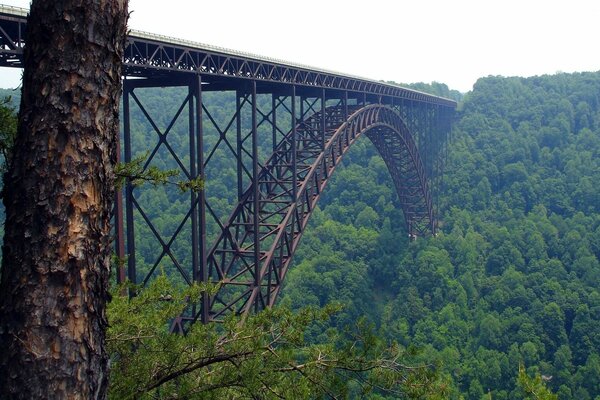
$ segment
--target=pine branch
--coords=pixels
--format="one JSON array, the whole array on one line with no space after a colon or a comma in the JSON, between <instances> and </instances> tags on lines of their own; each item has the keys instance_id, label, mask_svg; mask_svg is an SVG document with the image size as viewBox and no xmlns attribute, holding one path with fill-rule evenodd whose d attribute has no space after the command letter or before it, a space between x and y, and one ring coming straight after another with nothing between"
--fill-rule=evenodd
<instances>
[{"instance_id":1,"label":"pine branch","mask_svg":"<svg viewBox=\"0 0 600 400\"><path fill-rule=\"evenodd\" d=\"M159 378L153 383L138 392L143 393L148 392L159 387L164 384L177 378L195 371L202 368L215 364L223 362L230 362L239 358L243 358L253 354L253 351L249 351L233 354L223 354L203 359L196 362L189 366L167 374Z\"/></svg>"}]
</instances>

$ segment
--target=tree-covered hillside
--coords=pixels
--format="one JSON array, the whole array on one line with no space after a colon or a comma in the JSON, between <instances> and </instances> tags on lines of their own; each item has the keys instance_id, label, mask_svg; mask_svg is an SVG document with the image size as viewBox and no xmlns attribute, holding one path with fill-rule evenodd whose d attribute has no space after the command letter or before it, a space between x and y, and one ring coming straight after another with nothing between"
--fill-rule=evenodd
<instances>
[{"instance_id":1,"label":"tree-covered hillside","mask_svg":"<svg viewBox=\"0 0 600 400\"><path fill-rule=\"evenodd\" d=\"M331 182L301 246L283 292L285 300L296 306L340 301L347 306L339 324L352 323L359 315L368 315L387 339L424 348L424 359L440 361L454 385L454 398L479 399L490 392L493 399L519 399L521 395L515 384L520 362L533 374L538 372L561 399L598 399L600 395L600 89L600 72L527 78L488 77L479 80L465 99L456 118L446 171L440 219L442 234L408 243L385 167L366 139L357 144Z\"/></svg>"},{"instance_id":2,"label":"tree-covered hillside","mask_svg":"<svg viewBox=\"0 0 600 400\"><path fill-rule=\"evenodd\" d=\"M335 326L342 329L365 317L386 341L421 349L421 361L439 363L455 399L523 399L524 395L517 378L522 363L531 376L536 375L563 400L600 400L600 121L600 72L526 78L489 77L480 79L465 97L443 85L413 84L416 89L461 100L449 149L439 213L441 234L409 243L396 193L384 163L366 137L356 143L332 177L298 249L294 263L286 279L281 301L293 308L339 302L345 307L335 318ZM206 183L208 200L216 216L225 219L236 201L235 166L229 149L205 117L205 146L216 145ZM168 240L181 224L190 196L160 185L137 192L136 198L159 235ZM158 128L165 129L186 95L175 89L140 90L140 100L156 119ZM153 233L136 210L137 257L139 278L153 266L162 251ZM133 154L142 155L160 140L137 106L132 106ZM223 129L234 115L235 94L206 93L207 109ZM185 110L168 135L169 144L178 152L188 152ZM172 255L184 265L189 262L189 221L173 241ZM179 167L164 145L157 152L151 164L161 168ZM164 257L154 272L172 271L168 257ZM268 157L272 143L266 141L259 146L261 157ZM313 340L327 333L327 326L311 329ZM217 222L209 219L209 237L214 238ZM260 137L271 137L264 125Z\"/></svg>"}]
</instances>

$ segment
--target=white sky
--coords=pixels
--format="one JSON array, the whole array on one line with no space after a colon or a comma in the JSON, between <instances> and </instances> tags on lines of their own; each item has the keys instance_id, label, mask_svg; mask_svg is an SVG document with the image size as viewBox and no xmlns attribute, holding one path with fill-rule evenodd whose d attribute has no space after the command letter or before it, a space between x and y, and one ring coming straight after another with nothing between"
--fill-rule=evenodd
<instances>
[{"instance_id":1,"label":"white sky","mask_svg":"<svg viewBox=\"0 0 600 400\"><path fill-rule=\"evenodd\" d=\"M600 0L297 0L225 0L209 1L187 0L130 0L130 28L254 53L375 79L391 80L402 83L439 81L463 92L468 91L479 77L491 75L526 76L567 72L600 70ZM18 84L20 73L0 67L0 87L11 87ZM0 0L9 5L28 7L30 0Z\"/></svg>"}]
</instances>

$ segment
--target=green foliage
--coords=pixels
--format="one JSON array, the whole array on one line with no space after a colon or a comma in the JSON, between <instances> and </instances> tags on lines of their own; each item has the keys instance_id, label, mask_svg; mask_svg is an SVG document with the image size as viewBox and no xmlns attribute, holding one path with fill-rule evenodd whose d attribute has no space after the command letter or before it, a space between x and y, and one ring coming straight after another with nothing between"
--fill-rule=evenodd
<instances>
[{"instance_id":1,"label":"green foliage","mask_svg":"<svg viewBox=\"0 0 600 400\"><path fill-rule=\"evenodd\" d=\"M16 135L17 119L14 109L11 105L12 100L10 96L0 100L0 157L2 157L0 164L0 174L4 174L7 170L11 159L11 154Z\"/></svg>"},{"instance_id":2,"label":"green foliage","mask_svg":"<svg viewBox=\"0 0 600 400\"><path fill-rule=\"evenodd\" d=\"M595 398L600 392L592 373L600 353L600 316L599 265L600 200L597 188L600 184L600 72L527 78L483 77L466 96L455 121L443 193L440 199L442 233L435 238L424 238L409 244L404 237L400 215L393 214L397 205L394 194L381 191L394 186L386 179L386 171L375 169L378 158L366 142L351 150L343 168L337 169L321 201L318 219L313 220L298 251L283 294L292 305L342 303L345 307L338 319L345 322L366 313L384 338L424 348L423 356L430 362L439 361L452 381L449 399L520 398L524 395L516 387L519 362L529 364L531 376L553 376L545 385L562 399ZM370 236L354 237L344 234L348 228L369 230ZM325 234L317 235L326 226L336 226Z\"/></svg>"},{"instance_id":3,"label":"green foliage","mask_svg":"<svg viewBox=\"0 0 600 400\"><path fill-rule=\"evenodd\" d=\"M182 180L173 182L170 178L177 177L181 173L176 169L162 170L155 165L145 166L149 153L146 153L135 158L131 161L127 163L120 163L115 166L115 186L120 189L127 180L135 187L147 183L155 186L162 185L175 185L181 192L192 191L197 192L203 189L204 183L202 179L198 178L187 180Z\"/></svg>"},{"instance_id":4,"label":"green foliage","mask_svg":"<svg viewBox=\"0 0 600 400\"><path fill-rule=\"evenodd\" d=\"M164 171L153 165L147 167L144 165L148 157L149 153L148 152L135 158L131 161L127 163L120 163L115 166L115 186L119 188L123 187L126 181L129 180L133 186L138 186L144 183L149 183L153 185L163 185L170 183L169 178L180 175L178 171L174 169Z\"/></svg>"},{"instance_id":5,"label":"green foliage","mask_svg":"<svg viewBox=\"0 0 600 400\"><path fill-rule=\"evenodd\" d=\"M341 384L348 376L310 367L310 377L322 378L323 386L310 383L297 371L277 371L290 366L261 358L270 339L266 326L285 333L286 341L273 346L283 361L301 364L315 359L315 349L326 348L335 357L356 331L344 332L361 320L377 343L399 343L395 349L412 360L408 365L439 365L438 380L445 384L442 398L472 400L533 398L543 385L563 400L596 399L600 394L600 112L600 73L581 73L527 78L485 77L464 97L439 84L415 84L416 89L461 100L452 135L440 203L440 235L409 243L400 206L384 163L366 137L356 143L333 174L304 235L284 284L281 303L295 311L307 307L326 307L326 311L305 310L296 315L282 307L258 316L241 330L233 320L217 327L197 327L197 342L165 333L172 317L176 316L184 303L168 288L150 289L159 300L128 308L145 297L144 293L130 301L116 296L111 313L114 376L113 398L163 396L229 397L276 396L267 387L289 397L328 397L325 387L350 398L370 397L397 398L401 394L384 392L364 382ZM178 279L172 262L156 244L157 233L166 242L172 239L171 254L182 266L191 263L189 239L192 224L184 219L189 203L189 193L181 193L175 184L136 188L133 195L156 230L148 229L139 212L134 214L136 225L136 259L139 275L162 269L173 281ZM175 153L183 156L179 165L164 144L158 147L146 169L177 170L167 179L175 183L187 181L180 165L189 166L187 116L171 123L170 119L186 96L176 89L143 89L137 94L162 131L171 126L167 140ZM206 169L206 181L193 183L188 190L204 189L212 211L208 220L208 245L212 244L218 225L211 216L226 219L237 201L236 164L220 133L205 120L204 143L207 149L217 146ZM160 139L140 116L142 112L132 104L132 151L142 167ZM230 122L236 102L233 93L205 93L202 100L222 131ZM236 355L246 350L254 352L237 363L215 363L149 389L171 371L182 371L180 361L189 363L217 355ZM260 130L259 154L262 161L272 153L271 133L264 123ZM232 341L230 346L213 348L221 337ZM228 380L238 379L233 387L211 388ZM259 96L259 108L268 110L269 100ZM134 169L127 174L140 177L147 170ZM415 347L422 350L414 356L405 349ZM242 113L242 125L248 126L248 113ZM516 367L522 363L528 366L526 375ZM252 339L234 341L251 332ZM331 314L331 304L343 307ZM150 327L145 319L159 324ZM257 383L258 376L269 384ZM539 381L542 375L553 379Z\"/></svg>"},{"instance_id":6,"label":"green foliage","mask_svg":"<svg viewBox=\"0 0 600 400\"><path fill-rule=\"evenodd\" d=\"M519 371L517 379L517 386L521 393L519 398L526 400L558 400L558 396L554 394L546 388L546 386L543 381L543 376L537 375L533 378L528 375L523 364L519 364Z\"/></svg>"},{"instance_id":7,"label":"green foliage","mask_svg":"<svg viewBox=\"0 0 600 400\"><path fill-rule=\"evenodd\" d=\"M370 324L360 321L343 332L332 329L328 330L325 341L309 343L306 339L306 331L313 324L326 324L338 309L334 307L308 308L293 312L285 308L270 309L247 319L243 325L237 317L230 317L222 324L194 324L186 335L171 334L168 330L169 325L183 310L189 300L194 300L205 288L196 287L184 289L175 288L163 274L132 298L122 295L123 288L117 288L108 311L110 326L107 333L108 350L111 357L110 399L172 398L201 399L232 398L291 399L377 395L391 395L404 398L425 399L442 399L446 391L445 383L437 374L434 367L416 361L416 352L394 344L388 346L377 336Z\"/></svg>"}]
</instances>

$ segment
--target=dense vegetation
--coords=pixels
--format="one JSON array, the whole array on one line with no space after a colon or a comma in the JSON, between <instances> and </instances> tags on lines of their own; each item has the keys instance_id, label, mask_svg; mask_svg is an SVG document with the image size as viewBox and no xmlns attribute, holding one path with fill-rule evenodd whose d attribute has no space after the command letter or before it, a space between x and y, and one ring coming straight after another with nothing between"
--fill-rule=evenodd
<instances>
[{"instance_id":1,"label":"dense vegetation","mask_svg":"<svg viewBox=\"0 0 600 400\"><path fill-rule=\"evenodd\" d=\"M302 240L283 292L282 303L293 308L339 303L345 307L333 317L333 326L342 329L365 316L385 342L421 348L420 360L441 365L443 378L450 385L448 397L456 399L524 399L522 365L562 399L600 400L600 144L600 72L526 78L483 77L462 100L454 126L439 211L441 234L409 243L399 205L383 161L365 137L357 143L334 174ZM169 238L180 223L189 195L158 187L148 189L138 198L161 236ZM208 200L217 216L225 218L235 199L235 172L227 146L221 142L214 156L207 182ZM142 101L149 108L165 110L157 125L166 127L184 96L174 91L167 94L148 91ZM147 272L160 253L152 232L139 223L137 259L142 271ZM215 119L224 127L231 115L233 96L207 93ZM134 154L141 154L158 139L147 124L134 119ZM175 124L170 138L176 151L185 151L185 118ZM185 235L190 225L186 223L172 250L181 263L188 259ZM460 95L441 84L414 86L420 90L460 99ZM152 163L161 168L178 167L163 145ZM326 331L322 325L310 328L306 338L315 342L323 341ZM206 129L207 145L219 143L215 129ZM261 144L261 154L268 155L270 142ZM159 265L168 271L168 262Z\"/></svg>"},{"instance_id":2,"label":"dense vegetation","mask_svg":"<svg viewBox=\"0 0 600 400\"><path fill-rule=\"evenodd\" d=\"M195 324L185 335L171 334L167 328L174 317L179 316L191 297L197 299L204 287L175 288L163 274L156 278L133 298L120 294L118 288L109 307L110 326L107 333L108 349L112 359L109 397L116 400L137 399L274 399L358 398L381 393L391 394L394 398L442 400L447 397L448 385L433 366L417 361L415 348L406 349L381 339L371 325L363 322L344 330L329 329L322 341L309 340L308 330L326 328L339 306L311 307L293 311L285 307L277 307L248 317L242 326L238 317L232 315L221 324Z\"/></svg>"},{"instance_id":3,"label":"dense vegetation","mask_svg":"<svg viewBox=\"0 0 600 400\"><path fill-rule=\"evenodd\" d=\"M530 79L491 77L480 79L464 100L455 124L442 199L441 222L443 234L408 244L383 162L366 141L359 143L345 161L346 168L337 171L304 238L284 290L285 300L296 306L340 301L347 306L338 323L347 323L366 313L378 327L383 338L423 347L426 359L441 361L454 386L453 398L480 399L489 392L494 399L516 399L521 397L515 386L519 362L523 362L530 373L540 373L561 399L591 399L600 397L600 191L600 73L535 77Z\"/></svg>"}]
</instances>

